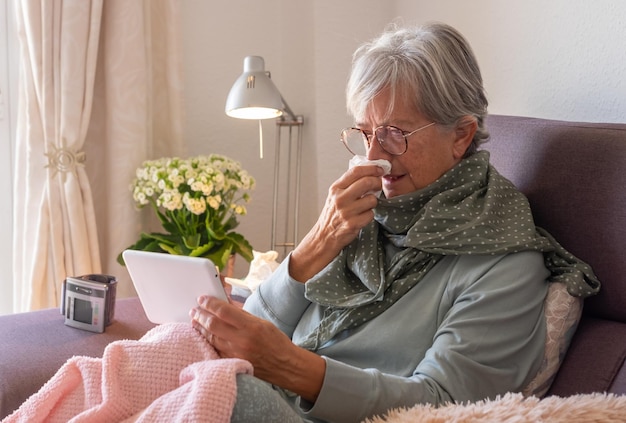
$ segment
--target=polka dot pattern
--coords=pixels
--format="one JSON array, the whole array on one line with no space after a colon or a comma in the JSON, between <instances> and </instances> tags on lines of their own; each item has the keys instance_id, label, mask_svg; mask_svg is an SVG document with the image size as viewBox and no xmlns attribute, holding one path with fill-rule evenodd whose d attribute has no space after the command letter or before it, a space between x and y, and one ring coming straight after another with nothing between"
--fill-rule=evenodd
<instances>
[{"instance_id":1,"label":"polka dot pattern","mask_svg":"<svg viewBox=\"0 0 626 423\"><path fill-rule=\"evenodd\" d=\"M346 247L338 257L306 284L306 298L327 308L320 325L300 345L314 351L342 330L356 327L382 313L416 284L445 255L502 254L526 251L543 251L547 268L552 272L551 281L566 283L569 294L579 297L594 295L599 289L599 283L590 267L565 250L544 230L535 226L527 198L489 164L489 152L480 151L460 163L426 188L403 196L380 200L375 212L375 221L363 229L356 240ZM385 257L385 250L389 243L398 251L391 257Z\"/></svg>"}]
</instances>

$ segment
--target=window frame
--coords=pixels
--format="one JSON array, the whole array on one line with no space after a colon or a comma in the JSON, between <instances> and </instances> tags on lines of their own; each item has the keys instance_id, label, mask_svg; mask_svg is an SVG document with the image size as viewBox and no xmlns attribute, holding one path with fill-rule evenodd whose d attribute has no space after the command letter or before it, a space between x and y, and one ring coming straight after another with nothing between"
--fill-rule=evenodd
<instances>
[{"instance_id":1,"label":"window frame","mask_svg":"<svg viewBox=\"0 0 626 423\"><path fill-rule=\"evenodd\" d=\"M13 208L14 170L17 111L18 81L19 66L18 43L15 22L15 7L14 0L0 0L0 191L3 195L3 201L0 201L0 231L3 235L4 242L0 243L0 296L0 315L13 313L13 227L14 217Z\"/></svg>"}]
</instances>

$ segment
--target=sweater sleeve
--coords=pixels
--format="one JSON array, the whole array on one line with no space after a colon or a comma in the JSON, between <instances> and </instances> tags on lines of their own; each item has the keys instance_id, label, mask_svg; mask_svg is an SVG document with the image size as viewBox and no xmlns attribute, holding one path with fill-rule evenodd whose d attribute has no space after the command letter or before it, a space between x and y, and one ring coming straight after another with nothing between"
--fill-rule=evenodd
<instances>
[{"instance_id":1,"label":"sweater sleeve","mask_svg":"<svg viewBox=\"0 0 626 423\"><path fill-rule=\"evenodd\" d=\"M387 374L373 368L359 368L325 356L327 368L321 392L314 405L300 400L300 407L306 416L328 421L356 422L398 407L410 407L419 403L428 403L437 406L453 401L475 401L496 396L511 391L519 391L538 369L545 345L545 322L543 314L543 303L547 289L547 272L540 253L518 253L499 257L490 262L489 266L477 269L472 267L472 260L459 260L452 270L446 272L446 290L440 301L433 298L437 328L428 348L412 374L406 376ZM408 343L398 338L396 345L388 345L388 356L380 359L389 360L397 349ZM394 322L389 322L390 331Z\"/></svg>"},{"instance_id":2,"label":"sweater sleeve","mask_svg":"<svg viewBox=\"0 0 626 423\"><path fill-rule=\"evenodd\" d=\"M244 309L252 314L271 322L283 332L291 338L294 330L307 307L312 303L304 297L305 288L304 284L297 281L290 277L288 272L289 260L289 255L272 274L269 278L262 283L251 295L245 302Z\"/></svg>"}]
</instances>

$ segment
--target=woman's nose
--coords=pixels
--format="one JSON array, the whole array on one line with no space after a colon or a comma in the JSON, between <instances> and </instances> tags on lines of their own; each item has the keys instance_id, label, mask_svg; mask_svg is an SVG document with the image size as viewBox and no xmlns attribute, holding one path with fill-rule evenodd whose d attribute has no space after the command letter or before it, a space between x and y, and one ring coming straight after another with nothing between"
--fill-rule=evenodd
<instances>
[{"instance_id":1,"label":"woman's nose","mask_svg":"<svg viewBox=\"0 0 626 423\"><path fill-rule=\"evenodd\" d=\"M372 135L371 141L369 144L369 148L367 149L366 156L368 160L386 159L389 160L391 155L385 151L382 147L376 136Z\"/></svg>"}]
</instances>

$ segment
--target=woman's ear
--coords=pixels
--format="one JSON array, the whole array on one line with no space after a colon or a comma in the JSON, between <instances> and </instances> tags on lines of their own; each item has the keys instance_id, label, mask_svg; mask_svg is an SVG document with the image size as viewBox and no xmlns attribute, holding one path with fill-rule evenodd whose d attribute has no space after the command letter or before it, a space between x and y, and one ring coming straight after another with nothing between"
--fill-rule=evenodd
<instances>
[{"instance_id":1,"label":"woman's ear","mask_svg":"<svg viewBox=\"0 0 626 423\"><path fill-rule=\"evenodd\" d=\"M453 152L455 159L459 159L463 158L472 141L477 130L477 118L468 115L461 118L458 121L455 131L456 136L453 148Z\"/></svg>"}]
</instances>

